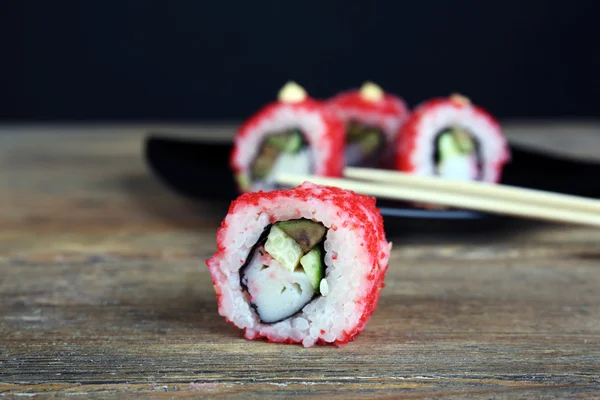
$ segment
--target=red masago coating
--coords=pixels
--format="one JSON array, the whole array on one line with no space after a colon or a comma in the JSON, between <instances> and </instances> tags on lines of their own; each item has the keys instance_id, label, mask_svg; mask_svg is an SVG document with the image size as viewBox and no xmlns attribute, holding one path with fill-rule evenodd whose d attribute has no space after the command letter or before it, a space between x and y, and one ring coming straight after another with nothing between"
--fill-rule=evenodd
<instances>
[{"instance_id":1,"label":"red masago coating","mask_svg":"<svg viewBox=\"0 0 600 400\"><path fill-rule=\"evenodd\" d=\"M342 228L360 229L364 232L360 245L366 248L368 255L368 273L366 280L365 290L361 295L361 302L364 306L361 315L357 316L358 323L351 329L345 331L332 343L339 346L353 340L364 328L377 305L381 290L384 286L384 279L388 264L390 246L386 241L382 218L376 206L375 198L336 188L305 183L295 188L265 192L244 193L231 203L228 216L241 211L250 206L258 206L264 200L278 201L284 199L292 199L297 200L298 207L309 204L316 199L323 201L338 209L338 215L345 211L352 217L341 222ZM222 299L221 286L226 283L219 268L219 264L224 257L227 250L225 240L229 226L225 217L217 233L217 251L207 262L212 277L220 312L222 307ZM300 343L302 340L257 334L251 337L245 336L249 339L265 338L273 342ZM329 229L337 230L341 226L333 225ZM270 214L272 224L276 222L274 215ZM319 339L316 344L327 344L323 340ZM269 212L269 208L263 208L263 212Z\"/></svg>"}]
</instances>

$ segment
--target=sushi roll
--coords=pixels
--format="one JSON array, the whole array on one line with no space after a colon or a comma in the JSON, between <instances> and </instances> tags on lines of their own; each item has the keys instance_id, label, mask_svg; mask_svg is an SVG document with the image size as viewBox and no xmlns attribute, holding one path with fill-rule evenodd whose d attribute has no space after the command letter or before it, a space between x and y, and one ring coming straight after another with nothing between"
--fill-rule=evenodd
<instances>
[{"instance_id":1,"label":"sushi roll","mask_svg":"<svg viewBox=\"0 0 600 400\"><path fill-rule=\"evenodd\" d=\"M382 217L376 207L374 198L336 188L305 183L295 188L243 194L233 202L217 233L217 251L207 262L217 296L219 314L244 331L247 340L265 338L272 342L299 343L307 347L317 344L342 345L352 340L363 330L377 304L388 264L391 246L385 239Z\"/></svg>"},{"instance_id":2,"label":"sushi roll","mask_svg":"<svg viewBox=\"0 0 600 400\"><path fill-rule=\"evenodd\" d=\"M289 82L279 91L278 101L271 103L262 109L241 126L235 138L231 160L231 164L240 192L276 189L275 178L278 172L287 172L325 176L341 176L343 169L343 160L338 156L343 150L343 122L335 115L327 110L322 102L309 97L302 87L293 82Z\"/></svg>"},{"instance_id":3,"label":"sushi roll","mask_svg":"<svg viewBox=\"0 0 600 400\"><path fill-rule=\"evenodd\" d=\"M421 175L437 176L449 179L499 183L503 166L510 160L510 151L500 125L490 114L480 107L473 105L468 98L456 94L449 97L430 100L417 107L401 129L397 143L396 168L401 171Z\"/></svg>"},{"instance_id":4,"label":"sushi roll","mask_svg":"<svg viewBox=\"0 0 600 400\"><path fill-rule=\"evenodd\" d=\"M328 101L328 107L345 122L346 130L345 164L349 166L372 167L393 167L394 155L394 146L399 129L407 118L409 114L409 110L404 100L399 97L386 93L377 85L371 82L366 82L360 89L343 92L335 96Z\"/></svg>"}]
</instances>

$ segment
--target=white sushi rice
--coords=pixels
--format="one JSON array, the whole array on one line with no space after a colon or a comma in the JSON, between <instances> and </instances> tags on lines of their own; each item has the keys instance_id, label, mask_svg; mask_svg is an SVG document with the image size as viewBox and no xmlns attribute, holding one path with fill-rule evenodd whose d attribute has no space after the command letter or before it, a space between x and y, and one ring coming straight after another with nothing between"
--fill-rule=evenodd
<instances>
[{"instance_id":1,"label":"white sushi rice","mask_svg":"<svg viewBox=\"0 0 600 400\"><path fill-rule=\"evenodd\" d=\"M416 139L414 150L411 155L411 164L417 166L413 173L419 175L435 175L435 166L433 162L436 146L436 135L443 129L450 127L457 126L468 130L475 139L479 142L481 155L483 162L482 166L483 172L481 181L494 182L499 179L500 169L495 166L503 163L507 157L505 149L505 140L496 127L485 117L477 114L473 107L464 107L458 108L451 105L442 105L426 113L421 119L416 129L419 133Z\"/></svg>"},{"instance_id":2,"label":"white sushi rice","mask_svg":"<svg viewBox=\"0 0 600 400\"><path fill-rule=\"evenodd\" d=\"M327 202L314 198L307 201L293 198L279 198L272 200L263 197L257 205L241 205L226 217L227 229L219 239L226 250L221 257L213 261L211 269L221 282L219 313L240 328L245 329L246 338L252 339L260 335L279 342L290 338L308 347L320 339L328 343L345 337L343 331L351 332L356 328L365 306L363 294L371 290L374 281L366 279L374 260L362 242L366 232L350 223L344 228L344 221L352 222L352 216ZM306 305L300 312L289 318L273 324L263 324L250 304L248 297L240 283L239 271L264 229L273 220L282 221L301 218L311 219L321 222L325 227L330 228L335 225L336 229L328 229L324 244L326 271L320 287L323 294ZM387 264L390 250L387 242L383 241L380 250L385 256L377 260L383 269Z\"/></svg>"},{"instance_id":3,"label":"white sushi rice","mask_svg":"<svg viewBox=\"0 0 600 400\"><path fill-rule=\"evenodd\" d=\"M329 292L329 289L328 285L327 280L326 278L321 280L319 289L322 296L327 296Z\"/></svg>"}]
</instances>

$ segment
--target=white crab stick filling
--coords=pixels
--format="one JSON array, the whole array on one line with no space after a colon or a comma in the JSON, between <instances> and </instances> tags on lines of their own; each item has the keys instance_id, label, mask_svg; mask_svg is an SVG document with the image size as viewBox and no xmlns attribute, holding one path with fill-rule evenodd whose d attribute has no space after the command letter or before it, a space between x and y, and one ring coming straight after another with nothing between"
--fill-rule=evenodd
<instances>
[{"instance_id":1,"label":"white crab stick filling","mask_svg":"<svg viewBox=\"0 0 600 400\"><path fill-rule=\"evenodd\" d=\"M456 155L441 161L438 168L438 172L439 176L448 179L468 181L477 180L477 161L475 156L471 155Z\"/></svg>"},{"instance_id":2,"label":"white crab stick filling","mask_svg":"<svg viewBox=\"0 0 600 400\"><path fill-rule=\"evenodd\" d=\"M463 141L463 146L467 146L473 148L472 140L468 134L463 132L462 135L456 135L448 132L442 134L438 143L440 155L440 160L438 165L437 172L440 177L448 179L468 181L477 179L478 171L477 159L475 151L461 151L459 141Z\"/></svg>"},{"instance_id":3,"label":"white crab stick filling","mask_svg":"<svg viewBox=\"0 0 600 400\"><path fill-rule=\"evenodd\" d=\"M273 258L264 250L264 246L260 246L256 251L248 266L246 267L242 281L246 286L251 297L251 301L256 308L261 320L265 323L273 323L289 317L302 309L313 297L315 292L309 278L301 269L290 271Z\"/></svg>"}]
</instances>

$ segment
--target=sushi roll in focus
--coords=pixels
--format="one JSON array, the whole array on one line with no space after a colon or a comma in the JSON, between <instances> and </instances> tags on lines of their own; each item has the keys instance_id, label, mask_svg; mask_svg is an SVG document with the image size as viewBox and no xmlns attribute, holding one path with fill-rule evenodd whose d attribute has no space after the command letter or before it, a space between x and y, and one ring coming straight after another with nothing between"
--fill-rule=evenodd
<instances>
[{"instance_id":1,"label":"sushi roll in focus","mask_svg":"<svg viewBox=\"0 0 600 400\"><path fill-rule=\"evenodd\" d=\"M344 131L343 122L334 114L327 110L322 102L309 97L302 87L293 82L289 82L280 91L277 101L266 106L244 123L237 133L231 158L231 165L241 192L276 189L275 178L277 173L286 172L324 176L341 176L343 169L343 161L339 155L343 150L343 139Z\"/></svg>"},{"instance_id":2,"label":"sushi roll in focus","mask_svg":"<svg viewBox=\"0 0 600 400\"><path fill-rule=\"evenodd\" d=\"M416 109L401 129L397 142L396 167L400 171L422 175L437 176L448 179L499 183L503 167L510 159L509 147L498 122L485 110L472 104L468 98L460 95L453 95L448 98L433 99L422 104Z\"/></svg>"},{"instance_id":3,"label":"sushi roll in focus","mask_svg":"<svg viewBox=\"0 0 600 400\"><path fill-rule=\"evenodd\" d=\"M366 82L360 89L343 92L335 96L328 101L328 107L340 117L346 125L345 164L349 166L372 167L393 167L394 155L394 145L398 131L409 115L409 110L404 100L399 97L386 93L377 85L371 82Z\"/></svg>"},{"instance_id":4,"label":"sushi roll in focus","mask_svg":"<svg viewBox=\"0 0 600 400\"><path fill-rule=\"evenodd\" d=\"M391 244L386 241L382 218L375 204L374 198L341 189L305 183L296 188L243 194L233 202L217 234L217 252L207 262L217 296L219 314L244 331L246 339L266 338L273 342L300 343L307 347L317 344L346 344L362 331L377 305L389 259Z\"/></svg>"}]
</instances>

